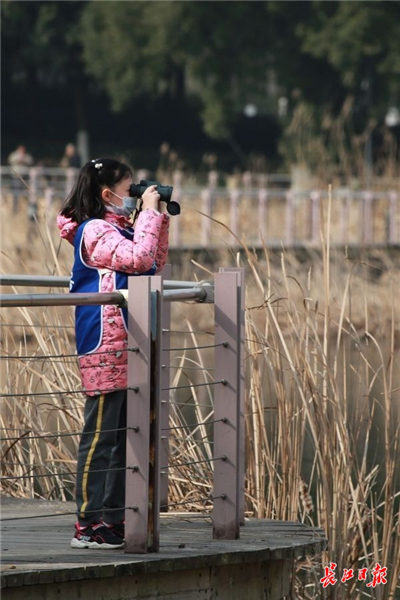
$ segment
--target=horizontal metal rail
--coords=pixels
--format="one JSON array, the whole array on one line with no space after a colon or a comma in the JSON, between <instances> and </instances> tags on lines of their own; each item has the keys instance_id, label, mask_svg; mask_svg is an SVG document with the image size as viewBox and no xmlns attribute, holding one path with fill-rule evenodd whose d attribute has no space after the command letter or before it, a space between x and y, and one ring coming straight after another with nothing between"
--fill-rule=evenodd
<instances>
[{"instance_id":1,"label":"horizontal metal rail","mask_svg":"<svg viewBox=\"0 0 400 600\"><path fill-rule=\"evenodd\" d=\"M163 283L163 289L166 290L189 289L201 286L204 282L182 281L168 280L164 280Z\"/></svg>"},{"instance_id":2,"label":"horizontal metal rail","mask_svg":"<svg viewBox=\"0 0 400 600\"><path fill-rule=\"evenodd\" d=\"M107 293L76 293L72 294L68 293L60 294L0 294L0 303L1 307L46 306L69 306L92 305L112 305L123 306L125 303L125 297L119 292L111 292Z\"/></svg>"},{"instance_id":3,"label":"horizontal metal rail","mask_svg":"<svg viewBox=\"0 0 400 600\"><path fill-rule=\"evenodd\" d=\"M0 274L0 285L9 286L24 286L47 287L69 287L70 283L70 278L65 276L44 276L40 275L12 274ZM164 290L187 289L199 286L201 282L185 281L164 280L163 284Z\"/></svg>"},{"instance_id":4,"label":"horizontal metal rail","mask_svg":"<svg viewBox=\"0 0 400 600\"><path fill-rule=\"evenodd\" d=\"M40 287L69 287L70 281L70 277L58 276L52 276L20 275L16 275L0 274L0 285L11 286L31 286L29 285Z\"/></svg>"},{"instance_id":5,"label":"horizontal metal rail","mask_svg":"<svg viewBox=\"0 0 400 600\"><path fill-rule=\"evenodd\" d=\"M170 290L165 290L162 296L164 301L170 301L189 300L191 299L201 301L206 301L207 297L207 292L204 288L198 287L196 288L194 287L190 289Z\"/></svg>"},{"instance_id":6,"label":"horizontal metal rail","mask_svg":"<svg viewBox=\"0 0 400 600\"><path fill-rule=\"evenodd\" d=\"M116 305L120 307L126 306L126 300L124 295L117 291L107 293L41 294L0 294L0 307L21 307L44 306L69 306L92 305ZM175 290L167 290L163 292L163 299L166 301L195 300L199 302L213 303L213 298L204 287L194 287L189 289ZM208 287L212 290L212 285Z\"/></svg>"}]
</instances>

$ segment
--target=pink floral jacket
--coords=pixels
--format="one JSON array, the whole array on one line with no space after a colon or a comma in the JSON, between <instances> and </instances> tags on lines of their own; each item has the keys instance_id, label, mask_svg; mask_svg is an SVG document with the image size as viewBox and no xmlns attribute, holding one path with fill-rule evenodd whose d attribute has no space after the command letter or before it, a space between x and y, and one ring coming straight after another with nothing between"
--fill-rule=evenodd
<instances>
[{"instance_id":1,"label":"pink floral jacket","mask_svg":"<svg viewBox=\"0 0 400 600\"><path fill-rule=\"evenodd\" d=\"M114 280L113 271L121 271L130 274L140 274L150 270L155 261L158 273L165 265L168 249L168 239L169 219L168 215L160 214L153 210L148 209L141 212L135 224L133 241L128 240L120 234L116 228L124 229L131 226L130 221L111 212L106 213L105 219L94 219L87 223L84 230L82 248L83 259L87 266L103 270L108 269L101 277L101 292L114 291ZM108 305L103 307L103 332L100 346L91 354L82 355L79 359L82 385L88 395L92 396L127 387L127 334L120 307ZM70 219L58 214L57 223L61 236L72 244L79 225Z\"/></svg>"}]
</instances>

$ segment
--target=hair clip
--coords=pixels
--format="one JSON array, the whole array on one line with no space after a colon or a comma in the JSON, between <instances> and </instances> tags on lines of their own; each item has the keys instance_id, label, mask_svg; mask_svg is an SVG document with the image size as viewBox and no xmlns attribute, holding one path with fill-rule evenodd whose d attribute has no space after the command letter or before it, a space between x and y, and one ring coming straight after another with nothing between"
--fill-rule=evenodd
<instances>
[{"instance_id":1,"label":"hair clip","mask_svg":"<svg viewBox=\"0 0 400 600\"><path fill-rule=\"evenodd\" d=\"M100 170L103 166L103 164L101 163L97 163L94 165L96 169Z\"/></svg>"}]
</instances>

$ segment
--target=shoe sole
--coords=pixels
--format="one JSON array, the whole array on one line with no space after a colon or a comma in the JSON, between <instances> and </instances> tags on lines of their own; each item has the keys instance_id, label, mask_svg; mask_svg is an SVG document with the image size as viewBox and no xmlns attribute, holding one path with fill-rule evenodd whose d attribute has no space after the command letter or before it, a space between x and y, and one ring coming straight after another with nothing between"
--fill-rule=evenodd
<instances>
[{"instance_id":1,"label":"shoe sole","mask_svg":"<svg viewBox=\"0 0 400 600\"><path fill-rule=\"evenodd\" d=\"M88 548L93 549L119 549L124 547L124 542L118 545L109 544L105 543L100 544L97 542L87 542L81 541L75 538L71 542L71 548L82 549Z\"/></svg>"}]
</instances>

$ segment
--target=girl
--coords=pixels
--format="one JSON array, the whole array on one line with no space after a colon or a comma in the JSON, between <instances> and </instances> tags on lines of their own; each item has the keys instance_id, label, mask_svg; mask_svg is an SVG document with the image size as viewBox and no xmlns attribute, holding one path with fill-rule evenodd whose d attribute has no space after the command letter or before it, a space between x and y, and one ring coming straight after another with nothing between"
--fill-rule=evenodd
<instances>
[{"instance_id":1,"label":"girl","mask_svg":"<svg viewBox=\"0 0 400 600\"><path fill-rule=\"evenodd\" d=\"M111 306L76 306L76 336L82 385L87 396L84 413L84 427L78 453L76 495L78 521L71 544L72 548L121 548L124 540L125 469L126 416L127 348L126 310ZM71 278L71 292L108 292L127 287L127 277L131 275L155 274L163 268L167 257L169 216L159 212L159 195L155 185L148 187L142 197L142 205L133 230L130 218L132 210L129 190L132 183L132 172L127 165L109 158L100 158L84 164L73 189L63 206L57 222L62 237L73 245L75 258Z\"/></svg>"}]
</instances>

